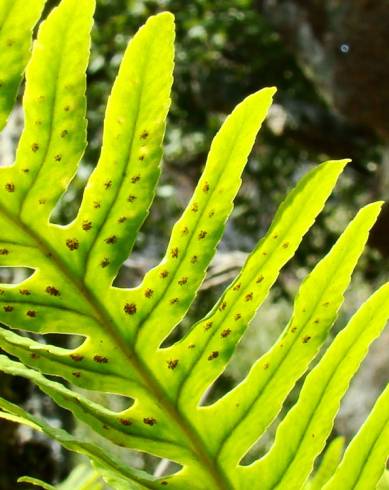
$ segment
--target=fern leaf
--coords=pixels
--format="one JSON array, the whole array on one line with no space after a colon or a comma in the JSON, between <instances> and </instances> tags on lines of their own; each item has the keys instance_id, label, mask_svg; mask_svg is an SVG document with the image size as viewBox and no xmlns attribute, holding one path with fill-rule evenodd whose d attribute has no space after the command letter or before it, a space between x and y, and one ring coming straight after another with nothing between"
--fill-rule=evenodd
<instances>
[{"instance_id":1,"label":"fern leaf","mask_svg":"<svg viewBox=\"0 0 389 490\"><path fill-rule=\"evenodd\" d=\"M32 415L20 407L0 397L0 407L3 412L0 411L0 418L4 418L8 420L13 419L9 415L13 416L15 420L32 427L46 434L67 449L83 455L87 456L100 467L112 474L116 474L120 478L128 483L130 489L132 484L137 490L140 488L161 488L158 480L152 477L145 472L131 467L111 458L102 448L94 444L77 439L62 429L58 429L51 426L45 422Z\"/></svg>"},{"instance_id":2,"label":"fern leaf","mask_svg":"<svg viewBox=\"0 0 389 490\"><path fill-rule=\"evenodd\" d=\"M27 476L22 477L18 478L18 483L24 483L39 487L45 490L57 490L54 486L47 483L39 479Z\"/></svg>"},{"instance_id":3,"label":"fern leaf","mask_svg":"<svg viewBox=\"0 0 389 490\"><path fill-rule=\"evenodd\" d=\"M346 490L366 490L375 488L384 472L389 452L389 387L388 385L377 401L372 411L364 424L347 449L343 459L334 475L324 488L326 490L335 490L339 488ZM386 304L383 309L388 311L388 296L389 288L387 288Z\"/></svg>"},{"instance_id":4,"label":"fern leaf","mask_svg":"<svg viewBox=\"0 0 389 490\"><path fill-rule=\"evenodd\" d=\"M351 274L366 243L369 230L374 223L381 207L381 202L363 208L350 224L329 253L315 268L304 281L296 298L292 318L280 338L271 349L255 364L245 380L218 402L205 410L201 423L205 424L207 419L217 418L224 421L214 430L207 427L211 434L215 452L226 467L233 468L255 441L259 438L281 409L283 402L295 383L303 374L325 340L330 329L337 316L337 312L343 301L343 294L351 280Z\"/></svg>"},{"instance_id":5,"label":"fern leaf","mask_svg":"<svg viewBox=\"0 0 389 490\"><path fill-rule=\"evenodd\" d=\"M150 18L130 43L125 54L107 106L102 151L98 165L88 182L78 217L66 232L66 236L75 238L80 244L77 255L77 262L85 283L99 293L104 294L133 246L138 229L148 214L160 173L161 148L165 127L165 121L170 104L174 49L174 17L167 12Z\"/></svg>"},{"instance_id":6,"label":"fern leaf","mask_svg":"<svg viewBox=\"0 0 389 490\"><path fill-rule=\"evenodd\" d=\"M389 283L380 288L360 309L354 316L347 327L338 335L319 363L308 376L303 387L298 401L285 418L278 429L274 445L266 456L247 470L253 481L260 482L262 488L282 488L286 485L291 489L300 489L311 471L314 461L323 448L332 428L334 419L339 407L340 401L347 389L352 378L366 354L370 343L379 336L389 317ZM382 457L387 457L388 438L383 437L382 452L380 462L381 473L377 476L377 482L382 473L384 461ZM378 424L380 429L388 421L381 417ZM381 402L387 409L387 402ZM351 484L349 488L354 488Z\"/></svg>"},{"instance_id":7,"label":"fern leaf","mask_svg":"<svg viewBox=\"0 0 389 490\"><path fill-rule=\"evenodd\" d=\"M170 349L163 350L161 354L167 363L170 359L178 359L181 365L173 378L165 376L164 383L170 384L169 391L176 394L177 403L185 410L195 407L206 390L221 373L232 355L235 346L243 334L254 314L265 298L283 266L294 254L304 235L312 225L316 217L320 213L340 174L348 160L326 162L307 174L299 183L282 204L269 230L248 259L241 272L209 314L194 326L189 334L185 338ZM210 358L215 351L218 355L210 363ZM320 181L320 189L316 192L318 185Z\"/></svg>"},{"instance_id":8,"label":"fern leaf","mask_svg":"<svg viewBox=\"0 0 389 490\"><path fill-rule=\"evenodd\" d=\"M307 490L322 490L324 486L330 479L333 475L339 463L342 456L344 450L344 446L345 442L343 437L337 437L336 439L332 440L325 452L322 460L314 476L304 488Z\"/></svg>"},{"instance_id":9,"label":"fern leaf","mask_svg":"<svg viewBox=\"0 0 389 490\"><path fill-rule=\"evenodd\" d=\"M88 61L94 0L62 0L40 27L27 71L24 103L26 122L13 167L0 168L0 266L24 266L33 270L32 276L18 284L0 284L0 321L10 328L0 328L0 347L20 362L0 355L0 371L27 378L60 405L102 437L118 445L166 458L180 465L181 469L161 480L110 457L102 448L52 427L5 400L0 399L0 416L41 430L67 448L86 455L114 488L155 489L166 485L175 490L228 490L253 487L272 488L281 481L294 488L303 486L330 431L339 402L370 343L383 326L388 306L383 304L384 287L363 306L305 382L299 401L281 425L274 445L266 457L245 469L238 462L276 417L287 395L317 354L335 320L352 273L382 204L377 202L361 210L331 250L305 280L296 299L293 316L276 345L257 362L242 383L211 406L199 406L200 398L227 366L237 344L286 262L293 256L302 239L322 209L347 161L330 161L309 172L284 201L270 229L215 307L183 338L168 348L161 348L163 341L183 318L196 295L220 239L240 185L241 174L258 131L271 104L274 88L263 89L246 98L229 116L214 139L204 172L190 202L174 229L162 262L147 273L139 288L119 289L111 284L130 251L151 204L160 173L161 150L172 82L174 27L173 16L166 12L150 18L129 43L109 100L104 125L103 146L99 162L88 181L78 215L67 227L50 223L51 213L73 176L85 148L85 72ZM73 385L89 390L118 394L128 399L124 410L115 413L76 391ZM80 347L68 349L26 337L12 329L44 334L52 333L80 336ZM387 443L377 439L375 464L366 463L362 473L378 475ZM374 433L387 424L381 400L368 423ZM46 374L68 381L70 386L49 379ZM268 465L276 458L275 473ZM23 25L32 28L24 17Z\"/></svg>"},{"instance_id":10,"label":"fern leaf","mask_svg":"<svg viewBox=\"0 0 389 490\"><path fill-rule=\"evenodd\" d=\"M204 278L206 269L215 252L215 248L223 233L225 222L232 210L232 202L240 186L240 178L258 131L270 106L275 90L271 88L262 90L250 96L237 106L225 122L213 141L204 171L191 200L181 218L174 227L165 256L160 264L146 275L140 287L131 293L131 302L138 303L143 301L144 308L135 323L134 327L137 333L135 347L139 354L149 359L151 354L184 316L195 296L196 292ZM159 320L164 317L163 325ZM145 296L149 301L144 303Z\"/></svg>"},{"instance_id":11,"label":"fern leaf","mask_svg":"<svg viewBox=\"0 0 389 490\"><path fill-rule=\"evenodd\" d=\"M46 0L30 0L27 9L25 4L25 0L1 0L0 3L0 130L2 130L6 123L9 115L13 107L24 69L28 61L32 38L32 30L40 16Z\"/></svg>"},{"instance_id":12,"label":"fern leaf","mask_svg":"<svg viewBox=\"0 0 389 490\"><path fill-rule=\"evenodd\" d=\"M57 201L68 185L74 174L86 143L86 126L85 113L86 107L85 90L86 86L85 71L89 56L90 42L90 32L95 1L64 0L51 14L49 20L41 24L38 36L26 74L26 87L23 102L25 114L25 126L18 146L15 165L2 171L0 175L0 200L3 216L8 213L17 214L19 222L30 223L33 218L37 228L47 225L47 220Z\"/></svg>"}]
</instances>

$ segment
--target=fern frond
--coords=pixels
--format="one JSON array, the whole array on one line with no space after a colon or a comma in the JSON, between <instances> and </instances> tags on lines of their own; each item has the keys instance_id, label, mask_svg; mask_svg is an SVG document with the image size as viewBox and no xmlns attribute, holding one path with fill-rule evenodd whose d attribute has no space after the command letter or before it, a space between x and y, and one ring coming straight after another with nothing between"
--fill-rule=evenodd
<instances>
[{"instance_id":1,"label":"fern frond","mask_svg":"<svg viewBox=\"0 0 389 490\"><path fill-rule=\"evenodd\" d=\"M73 222L63 227L49 221L54 208L72 179L86 144L85 72L89 56L94 0L62 0L40 27L27 70L24 100L25 125L13 167L0 168L0 266L29 267L34 273L20 284L0 284L0 321L10 328L0 328L0 347L18 361L0 355L0 371L27 378L96 433L115 444L172 460L182 468L160 479L109 456L101 447L52 427L4 399L0 399L0 416L41 430L68 449L86 455L114 489L154 489L168 485L170 489L223 490L258 488L304 488L317 457L324 448L341 400L371 341L380 333L388 317L388 285L384 286L363 305L305 380L298 402L283 419L268 455L245 468L240 461L278 415L287 396L306 371L328 337L356 265L383 203L373 203L360 211L329 252L305 279L295 300L293 315L278 341L253 367L241 384L209 406L201 406L201 399L227 366L238 343L278 277L323 208L348 160L326 162L306 174L282 203L268 232L250 255L240 273L209 313L169 348L162 343L185 316L195 298L221 238L241 182L241 176L258 131L271 104L275 88L262 89L243 100L228 117L214 139L203 174L186 209L172 231L171 238L161 262L147 273L139 286L132 289L112 287L113 281L134 245L138 231L147 216L159 178L165 122L170 102L174 52L174 18L167 12L151 17L129 43L107 106L101 157L87 184L79 212ZM387 396L385 392L329 482L335 464L324 458L323 467L309 483L335 488L378 482L389 450L387 443ZM13 55L18 58L10 99L0 99L0 121L8 114L25 61L30 31L45 2L31 0L32 9L20 18L23 41ZM22 335L19 330L40 334L55 333L80 336L80 347L66 349ZM121 412L110 410L88 398L91 390L122 395L128 402ZM8 6L12 23L21 2L0 2L0 25L8 26L4 9ZM86 390L82 396L74 387Z\"/></svg>"}]
</instances>

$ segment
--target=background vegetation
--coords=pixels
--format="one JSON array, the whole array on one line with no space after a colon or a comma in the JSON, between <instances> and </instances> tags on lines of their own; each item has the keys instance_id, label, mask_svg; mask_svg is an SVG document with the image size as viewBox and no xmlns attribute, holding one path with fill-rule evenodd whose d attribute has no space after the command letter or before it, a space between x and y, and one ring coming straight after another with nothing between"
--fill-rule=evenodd
<instances>
[{"instance_id":1,"label":"background vegetation","mask_svg":"<svg viewBox=\"0 0 389 490\"><path fill-rule=\"evenodd\" d=\"M252 154L234 213L209 276L189 317L196 318L206 311L243 262L245 256L265 230L275 209L288 188L312 165L327 158L352 157L354 162L341 180L333 197L291 264L283 272L277 286L255 320L232 365L210 397L238 382L254 359L275 339L285 323L296 287L307 272L328 249L358 207L374 199L389 199L389 119L385 111L389 104L387 49L389 42L389 6L385 0L325 1L229 0L98 0L92 55L88 74L89 144L79 174L57 209L56 219L63 224L74 217L86 179L98 158L105 104L128 39L150 14L168 9L177 16L177 50L173 105L167 130L164 172L153 211L143 229L133 254L118 278L118 283L135 285L144 272L158 261L167 242L172 225L190 196L203 165L212 138L224 117L247 94L263 86L276 85L279 90L275 104ZM0 490L14 489L16 477L28 473L54 483L66 475L73 463L55 444L22 428L0 421ZM387 378L389 338L388 332L373 350L346 400L335 430L349 437L358 427ZM372 234L369 251L365 255L340 316L342 323L387 275L389 258L389 210L387 206ZM67 427L72 423L65 412L58 412L44 396L26 382L1 376L0 391L8 398ZM1 162L12 162L14 145L22 124L21 110L17 108L0 140ZM2 270L0 280L12 281L11 270ZM58 2L48 1L47 10ZM138 460L141 466L151 462Z\"/></svg>"}]
</instances>

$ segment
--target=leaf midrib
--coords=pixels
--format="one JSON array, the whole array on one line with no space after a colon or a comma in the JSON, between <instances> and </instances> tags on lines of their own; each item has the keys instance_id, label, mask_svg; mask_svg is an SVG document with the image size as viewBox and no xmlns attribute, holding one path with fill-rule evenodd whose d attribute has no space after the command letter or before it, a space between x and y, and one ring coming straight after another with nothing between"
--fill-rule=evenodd
<instances>
[{"instance_id":1,"label":"leaf midrib","mask_svg":"<svg viewBox=\"0 0 389 490\"><path fill-rule=\"evenodd\" d=\"M46 255L50 254L51 260L68 281L74 285L87 302L94 313L96 321L107 331L119 349L142 380L149 391L154 394L154 397L164 409L166 413L180 430L188 441L193 454L202 464L218 490L233 490L229 480L223 471L210 456L206 448L190 422L170 401L165 392L149 370L123 340L118 333L119 330L104 306L87 286L73 275L56 251L45 239L33 230L18 217L11 213L0 203L0 212L17 227L34 241L37 247Z\"/></svg>"}]
</instances>

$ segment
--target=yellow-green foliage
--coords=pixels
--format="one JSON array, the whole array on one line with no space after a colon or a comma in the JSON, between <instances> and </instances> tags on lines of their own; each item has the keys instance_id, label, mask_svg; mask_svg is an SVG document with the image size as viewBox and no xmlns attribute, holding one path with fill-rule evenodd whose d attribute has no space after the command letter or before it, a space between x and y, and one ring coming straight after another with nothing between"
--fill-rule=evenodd
<instances>
[{"instance_id":1,"label":"yellow-green foliage","mask_svg":"<svg viewBox=\"0 0 389 490\"><path fill-rule=\"evenodd\" d=\"M129 44L107 105L101 157L87 184L78 216L66 227L49 222L51 213L74 175L86 144L85 72L88 61L94 0L63 0L40 27L26 71L24 102L25 124L13 166L0 169L0 266L30 267L35 273L19 285L0 285L0 321L9 327L0 329L0 347L19 361L0 355L0 370L27 378L94 431L115 444L172 460L182 467L175 474L158 478L118 461L90 441L78 439L49 425L5 400L0 401L3 417L40 429L71 450L87 455L107 482L117 489L161 488L205 490L258 489L365 489L374 488L382 475L389 451L388 388L381 396L366 423L349 446L340 464L342 444L330 447L315 477L309 481L315 460L325 448L340 402L372 341L380 334L389 316L388 285L383 285L356 313L305 380L298 401L281 422L273 445L263 458L243 467L241 460L277 417L287 396L306 371L328 337L354 270L382 204L377 202L363 208L301 285L290 321L276 344L253 365L252 369L237 387L209 406L201 406L201 398L227 366L242 335L286 263L293 257L302 239L320 213L347 161L327 161L306 174L282 203L271 226L214 308L183 337L166 349L160 345L185 316L197 293L223 231L241 182L241 174L275 91L268 87L249 96L229 115L214 140L201 179L183 215L174 227L164 258L135 289L118 289L111 284L133 246L138 231L148 213L159 177L165 122L170 102L173 66L174 17L166 12L149 19ZM45 1L0 1L1 45L0 121L3 125L12 106L28 53L32 27L38 18ZM81 388L128 397L128 409L115 413L44 375L54 375ZM11 329L40 333L77 334L85 338L80 346L72 350L38 342Z\"/></svg>"}]
</instances>

